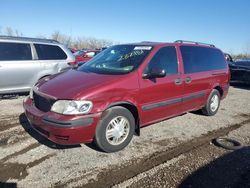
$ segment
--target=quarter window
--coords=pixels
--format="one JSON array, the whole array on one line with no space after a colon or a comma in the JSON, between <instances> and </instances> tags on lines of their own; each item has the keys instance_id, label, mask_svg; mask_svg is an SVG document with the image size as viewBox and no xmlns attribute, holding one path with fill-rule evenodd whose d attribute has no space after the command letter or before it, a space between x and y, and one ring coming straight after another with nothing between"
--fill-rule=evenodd
<instances>
[{"instance_id":1,"label":"quarter window","mask_svg":"<svg viewBox=\"0 0 250 188\"><path fill-rule=\"evenodd\" d=\"M180 48L182 55L184 66L184 72L187 73L191 73L207 71L223 69L226 68L226 64L225 59L222 53L217 49L205 47L189 46L181 46Z\"/></svg>"},{"instance_id":2,"label":"quarter window","mask_svg":"<svg viewBox=\"0 0 250 188\"><path fill-rule=\"evenodd\" d=\"M32 57L30 44L24 43L14 43L0 42L0 61L17 61L28 60L32 60Z\"/></svg>"},{"instance_id":3,"label":"quarter window","mask_svg":"<svg viewBox=\"0 0 250 188\"><path fill-rule=\"evenodd\" d=\"M67 55L65 53L59 46L51 45L38 44L34 44L36 49L39 60L63 60L67 59Z\"/></svg>"},{"instance_id":4,"label":"quarter window","mask_svg":"<svg viewBox=\"0 0 250 188\"><path fill-rule=\"evenodd\" d=\"M164 47L159 50L153 57L149 63L148 68L147 66L146 72L155 69L163 69L165 70L167 75L173 75L178 73L178 65L177 60L176 51L175 47L171 47L173 46L169 47Z\"/></svg>"}]
</instances>

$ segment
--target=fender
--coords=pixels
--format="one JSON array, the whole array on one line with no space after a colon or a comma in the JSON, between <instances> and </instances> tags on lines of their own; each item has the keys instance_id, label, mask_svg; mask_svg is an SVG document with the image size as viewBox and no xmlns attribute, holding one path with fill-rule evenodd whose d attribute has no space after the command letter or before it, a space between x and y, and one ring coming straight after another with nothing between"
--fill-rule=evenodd
<instances>
[{"instance_id":1,"label":"fender","mask_svg":"<svg viewBox=\"0 0 250 188\"><path fill-rule=\"evenodd\" d=\"M114 106L123 106L127 108L126 105L133 106L134 108L135 110L136 108L136 112L132 112L134 111L131 109L127 109L130 110L135 118L136 124L135 128L135 132L137 136L140 136L140 113L136 105L131 102L125 101L116 101L118 102L114 102L108 105L107 109L106 107L104 111Z\"/></svg>"}]
</instances>

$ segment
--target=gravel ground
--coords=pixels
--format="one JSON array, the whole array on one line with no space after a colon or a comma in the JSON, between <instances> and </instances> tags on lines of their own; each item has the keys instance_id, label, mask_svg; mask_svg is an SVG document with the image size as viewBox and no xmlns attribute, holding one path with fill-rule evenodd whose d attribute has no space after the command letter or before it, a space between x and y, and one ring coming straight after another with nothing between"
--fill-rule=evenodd
<instances>
[{"instance_id":1,"label":"gravel ground","mask_svg":"<svg viewBox=\"0 0 250 188\"><path fill-rule=\"evenodd\" d=\"M64 147L56 145L40 136L32 130L23 115L22 104L23 97L17 99L7 100L1 100L0 119L0 165L3 166L0 170L0 182L4 183L15 184L19 187L49 187L53 186L78 187L109 187L120 183L135 177L142 172L150 170L151 166L147 166L142 164L154 164L161 165L152 160L163 153L190 141L214 131L224 128L237 125L250 118L250 105L249 101L250 97L250 90L246 88L242 88L230 87L230 91L228 97L221 103L221 107L216 116L212 117L203 116L196 113L190 113L155 124L141 129L141 137L134 137L132 143L124 150L116 153L108 154L97 151L90 145L80 145L69 147ZM182 154L173 158L164 165L160 169L187 158L188 157ZM181 176L173 175L176 180L174 186L181 182ZM190 164L198 159L191 157ZM202 163L196 167L198 168L209 161ZM190 168L190 174L195 169ZM185 173L182 177L186 176Z\"/></svg>"},{"instance_id":2,"label":"gravel ground","mask_svg":"<svg viewBox=\"0 0 250 188\"><path fill-rule=\"evenodd\" d=\"M250 163L249 159L250 151L250 120L247 124L229 133L227 137L233 138L241 142L244 146L242 149L231 151L216 146L211 143L207 143L201 146L159 165L151 169L125 181L113 187L113 188L128 187L132 188L143 187L177 187L181 188L190 187L205 188L238 187L250 187Z\"/></svg>"}]
</instances>

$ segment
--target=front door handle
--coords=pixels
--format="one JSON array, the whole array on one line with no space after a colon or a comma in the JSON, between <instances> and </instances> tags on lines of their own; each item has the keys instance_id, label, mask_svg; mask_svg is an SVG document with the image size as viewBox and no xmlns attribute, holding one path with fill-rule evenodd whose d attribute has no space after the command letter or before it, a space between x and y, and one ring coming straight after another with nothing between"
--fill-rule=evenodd
<instances>
[{"instance_id":1,"label":"front door handle","mask_svg":"<svg viewBox=\"0 0 250 188\"><path fill-rule=\"evenodd\" d=\"M175 84L177 85L181 85L182 83L182 79L181 78L177 78L176 80L175 78Z\"/></svg>"},{"instance_id":2,"label":"front door handle","mask_svg":"<svg viewBox=\"0 0 250 188\"><path fill-rule=\"evenodd\" d=\"M189 83L193 82L192 81L191 77L186 77L185 79L185 83L189 84Z\"/></svg>"}]
</instances>

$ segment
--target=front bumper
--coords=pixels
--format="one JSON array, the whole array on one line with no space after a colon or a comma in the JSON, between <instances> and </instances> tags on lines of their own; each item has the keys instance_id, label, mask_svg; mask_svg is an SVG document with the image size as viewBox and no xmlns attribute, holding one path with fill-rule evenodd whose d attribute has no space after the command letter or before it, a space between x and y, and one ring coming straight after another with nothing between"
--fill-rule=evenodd
<instances>
[{"instance_id":1,"label":"front bumper","mask_svg":"<svg viewBox=\"0 0 250 188\"><path fill-rule=\"evenodd\" d=\"M94 137L95 133L96 126L100 118L101 113L92 114L86 115L63 115L52 112L43 112L38 109L34 106L32 101L30 98L26 98L23 103L24 108L26 116L28 119L33 129L50 140L58 144L66 145L70 145L84 143L88 143L92 142Z\"/></svg>"}]
</instances>

